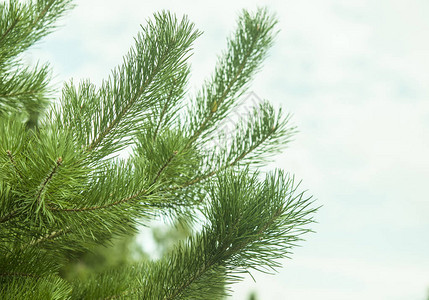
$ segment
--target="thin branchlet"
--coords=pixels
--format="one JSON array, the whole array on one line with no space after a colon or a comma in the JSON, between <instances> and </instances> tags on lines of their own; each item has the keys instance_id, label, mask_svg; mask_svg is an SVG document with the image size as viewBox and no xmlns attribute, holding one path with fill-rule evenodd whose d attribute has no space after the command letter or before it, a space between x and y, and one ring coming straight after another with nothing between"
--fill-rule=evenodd
<instances>
[{"instance_id":1,"label":"thin branchlet","mask_svg":"<svg viewBox=\"0 0 429 300\"><path fill-rule=\"evenodd\" d=\"M174 151L173 153L168 159L161 167L158 171L152 183L152 185L156 184L159 178L161 177L162 173L166 170L169 165L173 160L174 158L178 153L178 151Z\"/></svg>"},{"instance_id":2,"label":"thin branchlet","mask_svg":"<svg viewBox=\"0 0 429 300\"><path fill-rule=\"evenodd\" d=\"M218 109L219 105L222 105L225 100L239 77L242 73L248 59L251 53L254 49L254 45L256 40L252 40L252 45L249 49L244 55L243 60L238 68L238 70L234 76L234 77L229 83L227 87L223 93L220 97L214 100L214 104L209 108L209 112L207 116L201 123L199 127L189 139L188 146L192 144L196 140L197 140L208 124L214 116Z\"/></svg>"},{"instance_id":3,"label":"thin branchlet","mask_svg":"<svg viewBox=\"0 0 429 300\"><path fill-rule=\"evenodd\" d=\"M9 213L1 218L0 219L0 223L3 223L8 221L12 219L18 215L20 211L16 210L14 211L13 211Z\"/></svg>"},{"instance_id":4,"label":"thin branchlet","mask_svg":"<svg viewBox=\"0 0 429 300\"><path fill-rule=\"evenodd\" d=\"M229 84L224 92L218 99L214 100L214 105L211 107L207 116L201 123L198 128L195 132L189 139L189 140L188 144L186 148L192 144L195 140L197 140L208 124L214 116L218 108L218 106L222 104L230 91L232 87L235 83L242 71L244 67L246 60L247 56L245 56L243 63L242 63L237 72L234 78Z\"/></svg>"},{"instance_id":5,"label":"thin branchlet","mask_svg":"<svg viewBox=\"0 0 429 300\"><path fill-rule=\"evenodd\" d=\"M16 161L15 160L13 156L11 151L9 150L6 151L6 152L11 163L15 171L22 180L23 178L23 176L17 167Z\"/></svg>"},{"instance_id":6,"label":"thin branchlet","mask_svg":"<svg viewBox=\"0 0 429 300\"><path fill-rule=\"evenodd\" d=\"M161 126L164 118L165 118L169 103L172 98L174 92L175 86L175 81L176 81L173 77L173 81L174 81L172 85L168 96L162 108L162 111L160 112L160 116L153 135L153 141L154 143L156 139Z\"/></svg>"},{"instance_id":7,"label":"thin branchlet","mask_svg":"<svg viewBox=\"0 0 429 300\"><path fill-rule=\"evenodd\" d=\"M25 277L36 278L40 278L40 276L34 274L26 273L22 273L15 272L11 273L0 273L0 277Z\"/></svg>"},{"instance_id":8,"label":"thin branchlet","mask_svg":"<svg viewBox=\"0 0 429 300\"><path fill-rule=\"evenodd\" d=\"M44 192L49 183L57 173L59 168L63 162L63 160L60 156L56 161L55 165L52 169L51 171L45 179L40 185L39 189L36 195L36 203L40 204L40 203L42 199L43 192Z\"/></svg>"},{"instance_id":9,"label":"thin branchlet","mask_svg":"<svg viewBox=\"0 0 429 300\"><path fill-rule=\"evenodd\" d=\"M20 248L23 250L27 248L29 246L35 246L47 241L52 240L68 233L69 231L70 233L70 226L67 226L67 227L63 229L59 229L48 234L35 240L32 240L28 245L24 245Z\"/></svg>"},{"instance_id":10,"label":"thin branchlet","mask_svg":"<svg viewBox=\"0 0 429 300\"><path fill-rule=\"evenodd\" d=\"M140 198L146 195L148 190L142 190L128 197L123 198L114 202L108 204L96 206L87 207L75 208L50 208L51 211L64 212L80 212L89 211L100 210L109 208L117 206Z\"/></svg>"},{"instance_id":11,"label":"thin branchlet","mask_svg":"<svg viewBox=\"0 0 429 300\"><path fill-rule=\"evenodd\" d=\"M270 132L259 141L246 151L241 154L233 161L215 170L209 172L193 179L183 184L184 185L174 187L169 190L175 190L188 187L192 185L196 184L209 178L214 176L227 169L235 166L249 154L256 149L261 145L267 140L271 137L270 136L274 134L276 129L277 128L273 127Z\"/></svg>"}]
</instances>

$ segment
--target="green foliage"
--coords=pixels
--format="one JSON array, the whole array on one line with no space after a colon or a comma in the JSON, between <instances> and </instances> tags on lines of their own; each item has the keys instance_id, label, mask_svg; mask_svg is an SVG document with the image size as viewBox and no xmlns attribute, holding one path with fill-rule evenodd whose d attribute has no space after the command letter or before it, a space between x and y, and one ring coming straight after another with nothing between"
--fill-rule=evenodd
<instances>
[{"instance_id":1,"label":"green foliage","mask_svg":"<svg viewBox=\"0 0 429 300\"><path fill-rule=\"evenodd\" d=\"M148 257L136 240L136 236L130 235L126 236L115 237L106 245L99 245L93 248L88 252L79 253L79 257L71 262L61 267L59 274L65 279L69 281L78 279L83 281L92 276L92 273L101 273L113 268L117 268L126 265L134 264L144 259L148 259ZM69 255L76 256L76 253L69 253Z\"/></svg>"},{"instance_id":2,"label":"green foliage","mask_svg":"<svg viewBox=\"0 0 429 300\"><path fill-rule=\"evenodd\" d=\"M173 226L160 225L151 227L151 231L153 236L153 239L156 245L156 254L161 257L166 254L174 250L175 245L180 241L186 239L193 234L192 227L186 219L178 217L172 225Z\"/></svg>"},{"instance_id":3,"label":"green foliage","mask_svg":"<svg viewBox=\"0 0 429 300\"><path fill-rule=\"evenodd\" d=\"M257 297L255 293L253 291L251 294L250 292L249 299L250 300L257 300Z\"/></svg>"},{"instance_id":4,"label":"green foliage","mask_svg":"<svg viewBox=\"0 0 429 300\"><path fill-rule=\"evenodd\" d=\"M179 19L169 12L158 12L142 29L124 60L98 88L88 80L75 85L72 81L64 85L60 101L44 111L50 95L47 64L33 69L20 63L19 56L53 28L53 22L71 6L69 1L38 1L23 4L13 1L1 4L0 37L0 297L6 299L106 299L119 298L142 299L221 299L231 291L231 285L252 270L272 272L281 266L279 260L289 256L292 248L309 229L314 210L311 198L299 191L293 177L280 170L264 175L256 171L288 144L296 129L289 124L289 116L283 114L265 100L239 120L230 135L214 136L219 125L226 120L260 67L274 39L276 19L264 9L240 14L236 31L227 42L227 49L219 58L214 73L196 96L187 103L185 95L190 71L189 59L193 43L200 34L186 17ZM166 246L160 260L151 261L138 250L128 248L139 225L148 223L155 216L182 223L177 235L166 236L175 244ZM126 149L131 152L129 159L117 158L118 152ZM203 226L201 230L191 229L192 220ZM131 260L133 253L141 254Z\"/></svg>"},{"instance_id":5,"label":"green foliage","mask_svg":"<svg viewBox=\"0 0 429 300\"><path fill-rule=\"evenodd\" d=\"M62 16L65 11L71 7L70 0L54 1L56 0L40 0L27 3L21 3L11 0L6 3L0 3L0 113L25 110L28 116L27 125L30 129L36 127L40 112L46 105L50 95L50 90L48 86L49 78L49 69L47 63L41 66L37 66L32 69L23 65L20 59L20 55L52 30L55 21Z\"/></svg>"}]
</instances>

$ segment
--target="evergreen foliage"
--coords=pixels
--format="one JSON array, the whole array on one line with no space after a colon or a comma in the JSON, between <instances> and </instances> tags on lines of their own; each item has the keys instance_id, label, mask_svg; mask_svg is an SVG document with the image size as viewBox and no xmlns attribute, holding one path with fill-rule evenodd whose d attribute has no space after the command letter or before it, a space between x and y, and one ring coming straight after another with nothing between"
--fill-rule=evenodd
<instances>
[{"instance_id":1,"label":"evergreen foliage","mask_svg":"<svg viewBox=\"0 0 429 300\"><path fill-rule=\"evenodd\" d=\"M194 41L201 34L186 17L180 19L168 12L156 13L135 39L135 43L122 62L98 88L88 80L75 84L72 80L64 85L60 101L47 108L52 92L49 85L49 65L30 67L23 65L21 54L52 30L54 22L72 5L68 0L35 0L24 3L11 0L0 5L0 299L219 299L230 293L230 286L251 270L272 272L280 267L279 259L290 256L292 248L309 229L313 213L311 197L299 191L294 177L279 170L264 175L257 170L286 146L295 132L295 128L289 124L289 118L265 100L240 120L231 135L216 135L216 129L229 115L261 66L274 39L276 20L266 9L259 9L254 13L244 11L240 14L236 31L228 40L226 49L219 58L214 72L194 98L185 100L190 72L189 59ZM82 277L61 276L69 261L101 244L107 245L120 236L128 236L136 232L138 225L160 216L170 220L202 221L202 229L193 231L187 239L179 242L158 260L125 261L111 263L112 268ZM128 159L118 159L118 152L125 149L132 152Z\"/></svg>"}]
</instances>

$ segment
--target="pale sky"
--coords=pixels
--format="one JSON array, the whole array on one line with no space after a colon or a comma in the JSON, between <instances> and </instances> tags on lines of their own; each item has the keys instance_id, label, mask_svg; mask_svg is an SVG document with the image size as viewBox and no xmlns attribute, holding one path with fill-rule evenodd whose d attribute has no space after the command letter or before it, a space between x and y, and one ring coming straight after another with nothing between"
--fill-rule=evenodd
<instances>
[{"instance_id":1,"label":"pale sky","mask_svg":"<svg viewBox=\"0 0 429 300\"><path fill-rule=\"evenodd\" d=\"M284 267L274 276L254 273L256 284L250 278L235 286L232 299L245 299L250 290L255 290L260 300L280 299L297 300L317 299L321 300L352 299L425 300L429 290L429 202L427 190L429 177L429 2L425 0L383 0L223 1L192 1L83 0L75 2L78 6L61 21L62 26L31 52L31 58L51 62L58 88L64 80L89 78L98 83L117 65L132 44L141 24L156 11L166 8L179 15L186 14L204 32L195 45L195 54L192 60L192 91L211 73L217 56L225 45L225 39L234 28L237 13L243 8L254 9L259 6L267 6L277 14L281 31L261 73L257 76L251 90L262 98L269 99L293 114L293 121L300 131L295 140L284 153L278 156L274 165L295 174L323 208L316 215L315 233L306 236L301 248L296 248L291 260L284 260Z\"/></svg>"}]
</instances>

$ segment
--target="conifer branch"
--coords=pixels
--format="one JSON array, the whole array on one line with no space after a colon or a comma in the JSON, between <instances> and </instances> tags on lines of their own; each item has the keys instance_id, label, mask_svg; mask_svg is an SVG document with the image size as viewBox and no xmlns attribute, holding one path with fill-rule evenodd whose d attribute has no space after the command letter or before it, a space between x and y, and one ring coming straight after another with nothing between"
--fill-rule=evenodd
<instances>
[{"instance_id":1,"label":"conifer branch","mask_svg":"<svg viewBox=\"0 0 429 300\"><path fill-rule=\"evenodd\" d=\"M23 177L21 173L18 169L15 161L11 151L9 150L6 151L6 152L8 156L11 163L12 164L14 169L20 178L23 179Z\"/></svg>"},{"instance_id":2,"label":"conifer branch","mask_svg":"<svg viewBox=\"0 0 429 300\"><path fill-rule=\"evenodd\" d=\"M243 61L240 66L232 81L229 84L224 92L219 98L214 100L214 106L210 108L209 114L208 115L202 122L199 127L196 131L190 138L187 146L188 146L198 139L198 138L204 130L207 124L213 117L218 109L219 105L221 105L226 98L231 89L236 82L239 77L240 74L242 73L247 60L251 53L253 49L253 45L255 42L254 40L252 44L251 51L247 51L247 55L245 55Z\"/></svg>"},{"instance_id":3,"label":"conifer branch","mask_svg":"<svg viewBox=\"0 0 429 300\"><path fill-rule=\"evenodd\" d=\"M256 34L252 38L250 45L242 55L241 62L238 66L234 75L227 85L225 89L220 96L216 97L208 102L209 106L205 108L208 109L208 114L204 118L190 137L187 143L179 152L180 153L187 150L200 136L204 131L212 120L216 115L219 109L228 96L231 92L233 88L239 81L250 58L254 53L256 51L263 51L256 46L261 34L260 26L258 23L256 26ZM215 73L215 77L216 76L222 77L224 75ZM233 55L233 50L229 49L231 55ZM219 64L226 63L224 62L220 61ZM233 95L238 91L233 91ZM243 28L243 30L250 29L248 28ZM207 113L206 109L205 114ZM168 160L171 161L171 158ZM220 72L219 70L216 71Z\"/></svg>"},{"instance_id":4,"label":"conifer branch","mask_svg":"<svg viewBox=\"0 0 429 300\"><path fill-rule=\"evenodd\" d=\"M221 104L225 99L231 88L234 84L238 77L242 71L246 60L246 56L244 61L241 65L239 71L229 85L226 90L223 94L219 99L219 104L216 104L216 108L216 109L212 108L209 114L206 118L202 123L197 131L190 137L188 142L179 152L181 153L189 148L195 140L197 140L199 136L203 131L207 123L210 121L217 110L217 105ZM173 154L167 161L166 165L162 168L165 169L168 165L173 159L175 154ZM216 103L216 99L215 102Z\"/></svg>"},{"instance_id":5,"label":"conifer branch","mask_svg":"<svg viewBox=\"0 0 429 300\"><path fill-rule=\"evenodd\" d=\"M136 199L141 196L143 196L146 194L147 190L142 190L130 196L105 205L77 208L50 208L51 211L72 212L80 212L89 211L100 210L110 208Z\"/></svg>"},{"instance_id":6,"label":"conifer branch","mask_svg":"<svg viewBox=\"0 0 429 300\"><path fill-rule=\"evenodd\" d=\"M180 286L171 295L164 297L164 300L172 300L179 296L188 288L195 282L199 279L204 276L204 274L212 268L214 268L219 264L224 263L233 255L238 251L244 248L255 241L247 239L240 243L237 243L234 247L230 247L229 243L223 243L221 247L217 249L218 256L212 256L209 261L204 262L198 270L192 274L193 275L181 282ZM274 214L270 220L259 230L255 236L259 236L261 240L264 233L274 222L282 213L280 209L278 209L276 214ZM228 230L231 232L233 232L238 228L242 218L238 218L234 223ZM216 261L215 257L219 258Z\"/></svg>"},{"instance_id":7,"label":"conifer branch","mask_svg":"<svg viewBox=\"0 0 429 300\"><path fill-rule=\"evenodd\" d=\"M180 186L171 188L171 190L175 190L193 185L205 180L231 167L235 166L249 154L256 149L272 136L275 133L276 129L274 126L271 131L258 142L254 144L251 148L244 152L240 155L233 161L217 169L207 173L203 175L193 179L186 183Z\"/></svg>"},{"instance_id":8,"label":"conifer branch","mask_svg":"<svg viewBox=\"0 0 429 300\"><path fill-rule=\"evenodd\" d=\"M8 27L0 38L0 44L2 44L4 39L5 39L5 38L13 29L18 23L19 22L19 18L15 18L17 19L14 19L12 23L9 27L9 29Z\"/></svg>"},{"instance_id":9,"label":"conifer branch","mask_svg":"<svg viewBox=\"0 0 429 300\"><path fill-rule=\"evenodd\" d=\"M125 290L125 291L117 295L110 296L102 299L107 300L119 299L125 296L129 296L133 294L133 292L129 290Z\"/></svg>"},{"instance_id":10,"label":"conifer branch","mask_svg":"<svg viewBox=\"0 0 429 300\"><path fill-rule=\"evenodd\" d=\"M54 231L36 240L34 240L29 243L29 246L33 246L39 244L48 240L54 239L62 235L67 233L70 227L71 226L67 226L66 229L61 229L57 231Z\"/></svg>"},{"instance_id":11,"label":"conifer branch","mask_svg":"<svg viewBox=\"0 0 429 300\"><path fill-rule=\"evenodd\" d=\"M33 274L25 273L0 273L0 277L7 277L11 276L18 277L28 277L35 278L39 278L41 277Z\"/></svg>"},{"instance_id":12,"label":"conifer branch","mask_svg":"<svg viewBox=\"0 0 429 300\"><path fill-rule=\"evenodd\" d=\"M131 102L135 102L135 98L127 105L126 105L119 115L116 116L111 122L91 143L88 147L88 151L92 151L94 148L98 146L111 130L118 124L120 120L127 112L130 108L131 106Z\"/></svg>"},{"instance_id":13,"label":"conifer branch","mask_svg":"<svg viewBox=\"0 0 429 300\"><path fill-rule=\"evenodd\" d=\"M237 97L244 93L248 86L249 81L258 70L262 61L265 57L268 49L271 45L274 37L273 28L276 22L273 18L268 15L266 10L260 10L254 16L245 11L239 18L239 25L233 37L228 40L228 47L227 51L219 60L212 78L212 80L206 82L203 88L198 95L195 101L196 108L189 110L189 119L191 123L191 132L190 143L192 143L200 137L204 138L212 131L215 124L226 117L230 110L234 106Z\"/></svg>"},{"instance_id":14,"label":"conifer branch","mask_svg":"<svg viewBox=\"0 0 429 300\"><path fill-rule=\"evenodd\" d=\"M24 96L31 96L40 91L40 89L35 90L19 91L21 92L8 93L10 94L6 93L0 94L0 97L3 98L21 97Z\"/></svg>"},{"instance_id":15,"label":"conifer branch","mask_svg":"<svg viewBox=\"0 0 429 300\"><path fill-rule=\"evenodd\" d=\"M55 174L56 174L59 167L62 163L63 161L61 157L60 156L57 160L55 165L50 173L41 184L39 189L36 195L36 203L38 203L40 205L42 195L49 182L50 182Z\"/></svg>"},{"instance_id":16,"label":"conifer branch","mask_svg":"<svg viewBox=\"0 0 429 300\"><path fill-rule=\"evenodd\" d=\"M134 96L129 102L116 116L113 120L111 120L107 127L98 135L88 147L88 151L91 151L100 144L105 137L109 134L113 128L119 124L121 120L127 113L133 105L141 96L144 92L148 84L152 81L154 77L157 73L158 72L159 64L155 67L153 74L152 72L152 76L147 79L139 89L137 93Z\"/></svg>"},{"instance_id":17,"label":"conifer branch","mask_svg":"<svg viewBox=\"0 0 429 300\"><path fill-rule=\"evenodd\" d=\"M37 17L33 23L31 24L31 28L32 27L39 23L40 20L45 16L56 0L51 0L53 1L49 2ZM30 27L28 31L30 31L32 30Z\"/></svg>"},{"instance_id":18,"label":"conifer branch","mask_svg":"<svg viewBox=\"0 0 429 300\"><path fill-rule=\"evenodd\" d=\"M0 45L4 45L8 52L0 52L0 56L4 61L0 61L0 65L3 64L29 47L46 34L50 32L54 20L61 16L68 7L70 3L70 0L64 0L60 1L52 0L44 4L43 8L39 11L39 7L40 3L32 3L26 7L13 2L9 2L7 18L13 18L11 23L4 31L0 38ZM15 31L15 35L11 36L11 40L7 40L9 35ZM13 10L16 15L9 13ZM4 5L2 8L5 9ZM11 44L13 45L11 49Z\"/></svg>"},{"instance_id":19,"label":"conifer branch","mask_svg":"<svg viewBox=\"0 0 429 300\"><path fill-rule=\"evenodd\" d=\"M83 117L82 120L94 125L90 131L85 123L91 143L87 147L88 151L97 149L96 158L101 158L128 145L140 127L135 125L145 123L152 106L158 106L159 96L170 90L171 78L184 75L183 71L188 69L186 63L190 56L189 52L194 41L200 34L185 17L179 22L175 17L166 12L155 15L155 22L149 22L148 26L143 29L143 34L138 35L135 46L124 59L124 64L114 70L109 78L105 81L96 96L102 104L97 104L86 113L89 117ZM72 106L67 108L69 99L65 99L66 103L64 110L71 118L75 118ZM72 111L67 111L70 107Z\"/></svg>"},{"instance_id":20,"label":"conifer branch","mask_svg":"<svg viewBox=\"0 0 429 300\"><path fill-rule=\"evenodd\" d=\"M0 108L5 117L0 119L0 180L1 238L0 277L6 288L0 290L0 298L26 298L89 299L141 298L146 299L209 299L226 295L226 286L237 281L250 269L268 272L280 266L278 259L287 257L301 234L310 231L301 226L311 223L309 201L300 195L294 197L293 179L281 172L266 177L265 181L258 181L259 174L253 168L264 164L266 159L288 143L292 130L268 102L255 107L253 112L240 119L231 135L221 134L219 140L225 147L210 149L210 137L228 116L260 67L274 38L275 18L264 8L253 14L243 10L238 20L238 28L227 41L227 49L219 58L211 79L207 79L187 110L184 101L190 68L188 62L194 41L200 34L185 16L181 21L168 12L157 13L136 37L134 46L99 88L85 80L77 87L72 83L64 87L60 102L43 121L37 133L29 138L22 113L39 114L49 95L47 65L33 69L23 67L18 60L20 54L49 32L54 21L70 6L71 0L38 0L24 4L10 0L9 5L0 3L0 73L4 74L0 87ZM138 265L123 266L101 274L67 282L57 275L67 253L88 249L90 245L110 241L115 236L134 232L144 218L162 215L169 217L183 216L185 223L193 218L190 209L199 209L206 221L201 230L178 243L174 249L158 261L143 261ZM135 155L128 159L109 159L135 142ZM203 205L193 205L204 197ZM41 158L55 158L41 162ZM33 280L24 277L38 277Z\"/></svg>"},{"instance_id":21,"label":"conifer branch","mask_svg":"<svg viewBox=\"0 0 429 300\"><path fill-rule=\"evenodd\" d=\"M0 223L3 223L8 221L13 218L17 216L19 211L18 210L14 210L16 211L13 211L6 215L0 219Z\"/></svg>"},{"instance_id":22,"label":"conifer branch","mask_svg":"<svg viewBox=\"0 0 429 300\"><path fill-rule=\"evenodd\" d=\"M164 164L158 171L152 183L153 186L158 180L162 174L172 161L174 158L178 153L178 151L174 151L173 153Z\"/></svg>"},{"instance_id":23,"label":"conifer branch","mask_svg":"<svg viewBox=\"0 0 429 300\"><path fill-rule=\"evenodd\" d=\"M157 124L153 135L153 141L155 141L157 137L160 127L168 109L169 103L172 98L174 90L176 80L173 77L173 83L168 96L167 99L164 104Z\"/></svg>"},{"instance_id":24,"label":"conifer branch","mask_svg":"<svg viewBox=\"0 0 429 300\"><path fill-rule=\"evenodd\" d=\"M191 277L182 282L182 284L177 288L173 294L163 298L165 300L172 300L181 295L189 286L196 281L212 268L216 267L216 264L224 263L228 259L224 257L229 257L236 249L229 248L228 243L223 243L222 246L217 249L218 256L211 256L208 262L206 260L197 271L193 273ZM239 218L235 219L235 223L227 229L231 232L235 232L242 219L241 215ZM244 248L245 244L242 244L242 248ZM260 231L259 235L262 233ZM239 247L235 247L239 249Z\"/></svg>"}]
</instances>

